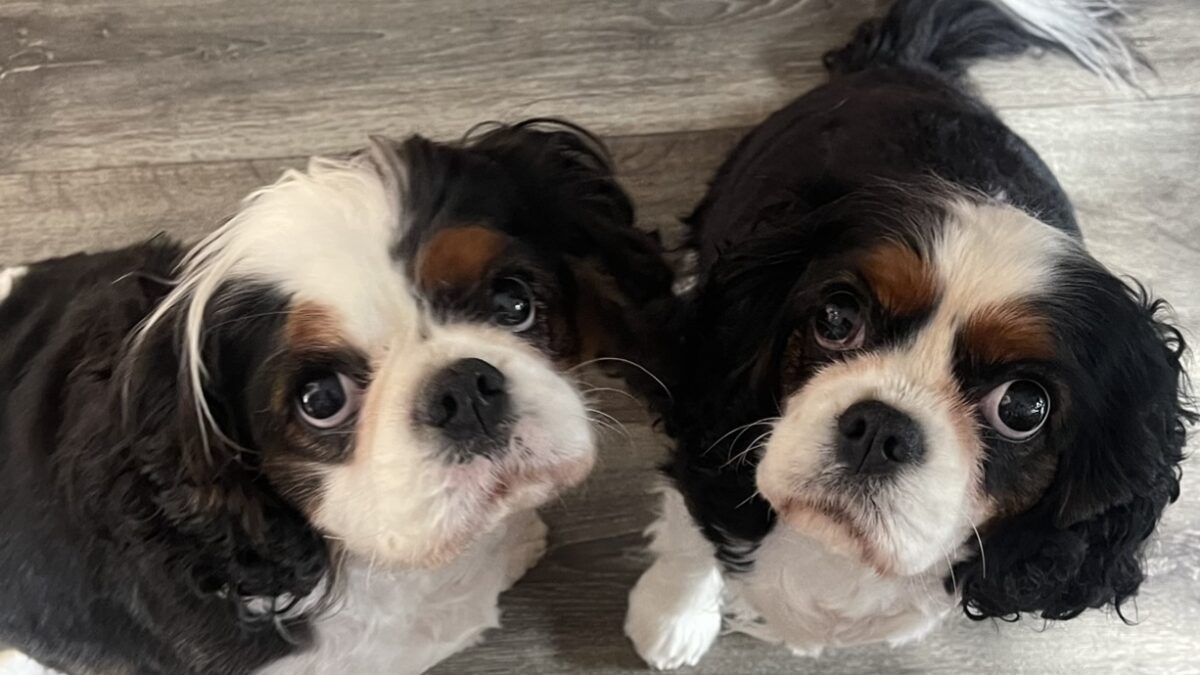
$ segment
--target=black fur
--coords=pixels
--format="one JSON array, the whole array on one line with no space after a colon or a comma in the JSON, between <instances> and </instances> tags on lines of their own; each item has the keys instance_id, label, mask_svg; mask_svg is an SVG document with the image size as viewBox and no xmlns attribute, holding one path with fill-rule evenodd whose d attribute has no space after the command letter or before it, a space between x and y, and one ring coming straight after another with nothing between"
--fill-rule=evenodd
<instances>
[{"instance_id":1,"label":"black fur","mask_svg":"<svg viewBox=\"0 0 1200 675\"><path fill-rule=\"evenodd\" d=\"M293 648L275 628L272 611L249 612L248 597L306 596L327 570L326 545L294 508L282 501L257 468L255 454L214 437L207 450L201 450L192 402L178 383L178 361L171 329L151 337L145 353L131 360L127 337L165 293L181 250L164 241L103 254L46 261L32 266L0 309L0 381L5 382L0 435L4 543L0 548L0 593L6 609L0 613L0 637L47 664L71 673L100 672L136 664L137 672L185 673L246 672ZM213 398L233 437L241 437L245 411L234 412L255 360L271 341L275 321L264 319L213 332L212 350L222 344L223 377L241 372L239 381L213 380ZM279 299L253 292L240 310L279 307ZM303 640L306 629L298 625L293 639Z\"/></svg>"},{"instance_id":2,"label":"black fur","mask_svg":"<svg viewBox=\"0 0 1200 675\"><path fill-rule=\"evenodd\" d=\"M985 1L900 0L884 19L865 23L850 44L825 56L831 81L797 99L748 134L719 169L706 196L688 220L699 255L699 282L681 318L684 340L676 400L666 418L679 444L666 470L683 493L692 514L727 566L736 571L753 565L755 545L775 526L775 513L756 493L755 472L760 452L750 447L771 427L760 421L777 415L786 396L779 360L796 321L793 307L815 269L851 246L912 231L913 223L939 222L939 191L947 184L975 201L996 195L1075 237L1080 237L1072 206L1054 176L1033 150L965 87L962 69L975 58L1019 53L1032 44L1042 44ZM1089 257L1064 263L1062 288L1050 293L1058 346L1058 374L1072 404L1040 442L1058 454L1058 468L1051 484L1034 506L983 534L988 561L973 557L954 570L967 616L1012 618L1028 612L1052 619L1069 618L1088 608L1121 604L1135 593L1143 577L1140 555L1165 506L1176 498L1185 424L1196 419L1186 400L1182 337L1162 318L1162 304L1127 286ZM801 363L801 381L821 363ZM1008 460L997 450L990 471Z\"/></svg>"}]
</instances>

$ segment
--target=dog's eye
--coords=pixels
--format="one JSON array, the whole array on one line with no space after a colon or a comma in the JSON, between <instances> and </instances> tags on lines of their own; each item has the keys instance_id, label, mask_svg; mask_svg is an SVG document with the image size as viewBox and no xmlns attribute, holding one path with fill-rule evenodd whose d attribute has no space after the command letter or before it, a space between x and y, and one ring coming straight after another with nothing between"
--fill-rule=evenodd
<instances>
[{"instance_id":1,"label":"dog's eye","mask_svg":"<svg viewBox=\"0 0 1200 675\"><path fill-rule=\"evenodd\" d=\"M1024 440L1032 437L1041 429L1049 415L1050 399L1046 389L1040 384L1032 380L1021 379L1008 381L997 387L986 395L980 404L984 417L993 428L1004 437L1011 440Z\"/></svg>"},{"instance_id":2,"label":"dog's eye","mask_svg":"<svg viewBox=\"0 0 1200 675\"><path fill-rule=\"evenodd\" d=\"M833 351L846 351L860 348L864 341L864 321L861 303L856 295L848 291L837 291L827 297L815 318L814 333L816 341L822 348Z\"/></svg>"},{"instance_id":3,"label":"dog's eye","mask_svg":"<svg viewBox=\"0 0 1200 675\"><path fill-rule=\"evenodd\" d=\"M308 424L319 429L328 429L343 424L353 416L359 407L361 390L355 382L341 373L326 372L313 375L301 383L296 394L296 405L300 416Z\"/></svg>"},{"instance_id":4,"label":"dog's eye","mask_svg":"<svg viewBox=\"0 0 1200 675\"><path fill-rule=\"evenodd\" d=\"M525 331L533 325L536 312L532 289L523 281L514 277L506 277L497 280L493 285L491 297L491 321L497 325L507 328L515 333Z\"/></svg>"}]
</instances>

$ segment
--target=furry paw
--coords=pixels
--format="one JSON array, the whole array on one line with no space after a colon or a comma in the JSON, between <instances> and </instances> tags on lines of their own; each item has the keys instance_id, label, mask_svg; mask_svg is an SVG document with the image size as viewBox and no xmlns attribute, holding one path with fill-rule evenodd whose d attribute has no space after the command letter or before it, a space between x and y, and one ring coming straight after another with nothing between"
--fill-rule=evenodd
<instances>
[{"instance_id":1,"label":"furry paw","mask_svg":"<svg viewBox=\"0 0 1200 675\"><path fill-rule=\"evenodd\" d=\"M720 604L722 582L719 571L712 569L700 575L690 574L659 561L644 574L632 590L624 631L644 661L657 670L671 670L684 666L696 665L711 646L720 633L722 620Z\"/></svg>"},{"instance_id":2,"label":"furry paw","mask_svg":"<svg viewBox=\"0 0 1200 675\"><path fill-rule=\"evenodd\" d=\"M538 563L547 550L548 527L534 510L517 516L511 524L513 541L509 551L506 575L506 589L511 586Z\"/></svg>"}]
</instances>

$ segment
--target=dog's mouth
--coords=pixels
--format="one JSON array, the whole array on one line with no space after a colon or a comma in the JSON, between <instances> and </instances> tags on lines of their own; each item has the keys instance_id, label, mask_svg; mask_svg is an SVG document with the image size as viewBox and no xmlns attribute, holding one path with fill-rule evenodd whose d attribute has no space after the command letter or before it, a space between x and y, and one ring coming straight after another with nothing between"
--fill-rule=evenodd
<instances>
[{"instance_id":1,"label":"dog's mouth","mask_svg":"<svg viewBox=\"0 0 1200 675\"><path fill-rule=\"evenodd\" d=\"M832 552L870 567L881 576L895 575L895 561L881 549L877 532L881 527L878 514L872 513L870 505L852 503L850 499L824 491L812 490L810 494L795 494L777 498L764 495L783 523L793 531L814 540Z\"/></svg>"},{"instance_id":2,"label":"dog's mouth","mask_svg":"<svg viewBox=\"0 0 1200 675\"><path fill-rule=\"evenodd\" d=\"M468 523L468 529L486 529L514 511L538 507L583 482L593 468L595 460L594 441L589 427L585 436L581 438L578 432L556 433L542 425L519 420L514 426L514 432L504 452L490 457L481 457L450 467L447 485L453 509L463 515L457 520Z\"/></svg>"}]
</instances>

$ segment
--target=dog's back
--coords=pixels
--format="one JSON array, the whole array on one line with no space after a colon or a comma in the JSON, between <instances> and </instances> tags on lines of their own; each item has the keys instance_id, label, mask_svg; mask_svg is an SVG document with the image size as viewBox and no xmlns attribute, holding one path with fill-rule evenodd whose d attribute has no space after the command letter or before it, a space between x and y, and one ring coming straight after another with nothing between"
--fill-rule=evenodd
<instances>
[{"instance_id":1,"label":"dog's back","mask_svg":"<svg viewBox=\"0 0 1200 675\"><path fill-rule=\"evenodd\" d=\"M1085 66L1111 80L1131 79L1138 58L1103 24L1104 12L1067 0L902 0L883 18L864 22L848 45L824 55L831 80L778 111L748 135L721 167L706 198L690 218L701 255L701 269L707 268L721 250L735 249L759 227L763 206L803 215L868 185L938 178L965 189L997 196L1059 228L1078 232L1071 204L1050 170L1029 146L974 95L964 80L964 68L976 59L1016 55L1035 45L1070 54Z\"/></svg>"},{"instance_id":2,"label":"dog's back","mask_svg":"<svg viewBox=\"0 0 1200 675\"><path fill-rule=\"evenodd\" d=\"M10 641L44 664L72 672L122 672L123 663L158 664L164 673L183 667L154 646L159 642L118 605L129 589L120 587L93 533L79 531L69 511L71 505L62 492L64 459L55 455L57 443L72 427L69 420L111 415L106 392L113 385L113 368L126 336L164 292L181 251L169 243L149 243L97 254L80 254L7 269L5 276L10 282L0 303L0 526L0 597L6 599L0 611L0 645ZM115 659L124 648L133 651Z\"/></svg>"}]
</instances>

